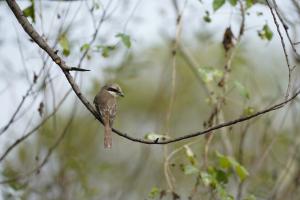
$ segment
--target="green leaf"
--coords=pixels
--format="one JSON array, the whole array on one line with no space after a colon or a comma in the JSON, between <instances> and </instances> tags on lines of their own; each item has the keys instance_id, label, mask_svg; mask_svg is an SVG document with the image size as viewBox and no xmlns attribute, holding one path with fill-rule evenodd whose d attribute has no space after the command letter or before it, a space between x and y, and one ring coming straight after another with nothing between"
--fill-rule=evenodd
<instances>
[{"instance_id":1,"label":"green leaf","mask_svg":"<svg viewBox=\"0 0 300 200\"><path fill-rule=\"evenodd\" d=\"M33 23L35 23L35 11L34 4L34 0L30 0L31 3L32 4L23 10L23 14L25 17L29 17L31 18Z\"/></svg>"},{"instance_id":2,"label":"green leaf","mask_svg":"<svg viewBox=\"0 0 300 200\"><path fill-rule=\"evenodd\" d=\"M243 112L244 115L247 116L251 115L255 113L255 109L253 107L249 106L245 108Z\"/></svg>"},{"instance_id":3,"label":"green leaf","mask_svg":"<svg viewBox=\"0 0 300 200\"><path fill-rule=\"evenodd\" d=\"M216 154L219 159L219 163L220 167L225 168L223 169L227 169L231 167L232 167L232 166L231 162L232 163L228 157L223 155L217 151L216 150Z\"/></svg>"},{"instance_id":4,"label":"green leaf","mask_svg":"<svg viewBox=\"0 0 300 200\"><path fill-rule=\"evenodd\" d=\"M238 0L229 0L229 3L233 6L235 6L237 4Z\"/></svg>"},{"instance_id":5,"label":"green leaf","mask_svg":"<svg viewBox=\"0 0 300 200\"><path fill-rule=\"evenodd\" d=\"M65 33L63 34L59 37L59 43L63 50L63 55L68 56L70 53L70 46L69 41Z\"/></svg>"},{"instance_id":6,"label":"green leaf","mask_svg":"<svg viewBox=\"0 0 300 200\"><path fill-rule=\"evenodd\" d=\"M211 82L217 78L219 78L223 76L223 72L219 70L212 67L202 67L198 69L199 72L202 77L202 78L205 83L207 83Z\"/></svg>"},{"instance_id":7,"label":"green leaf","mask_svg":"<svg viewBox=\"0 0 300 200\"><path fill-rule=\"evenodd\" d=\"M233 196L229 194L228 193L222 185L217 185L217 186L216 188L221 200L234 200Z\"/></svg>"},{"instance_id":8,"label":"green leaf","mask_svg":"<svg viewBox=\"0 0 300 200\"><path fill-rule=\"evenodd\" d=\"M249 93L245 87L245 86L240 83L239 81L235 81L234 83L236 88L237 88L241 96L247 98L245 99L249 99L250 98L250 94Z\"/></svg>"},{"instance_id":9,"label":"green leaf","mask_svg":"<svg viewBox=\"0 0 300 200\"><path fill-rule=\"evenodd\" d=\"M109 57L110 53L116 49L116 46L112 45L97 45L96 47L96 51L97 51L101 50L102 54L102 56L106 58L107 57Z\"/></svg>"},{"instance_id":10,"label":"green leaf","mask_svg":"<svg viewBox=\"0 0 300 200\"><path fill-rule=\"evenodd\" d=\"M83 51L84 51L88 50L90 47L91 46L87 43L83 44L80 48L81 53Z\"/></svg>"},{"instance_id":11,"label":"green leaf","mask_svg":"<svg viewBox=\"0 0 300 200\"><path fill-rule=\"evenodd\" d=\"M204 17L203 15L203 20L208 23L212 22L211 21L211 19L209 11L206 10L205 13Z\"/></svg>"},{"instance_id":12,"label":"green leaf","mask_svg":"<svg viewBox=\"0 0 300 200\"><path fill-rule=\"evenodd\" d=\"M216 11L222 7L225 3L225 0L213 0L213 10Z\"/></svg>"},{"instance_id":13,"label":"green leaf","mask_svg":"<svg viewBox=\"0 0 300 200\"><path fill-rule=\"evenodd\" d=\"M158 196L160 193L160 189L154 186L154 188L153 186L151 190L148 195L148 196L150 199L154 199L154 198L158 197Z\"/></svg>"},{"instance_id":14,"label":"green leaf","mask_svg":"<svg viewBox=\"0 0 300 200\"><path fill-rule=\"evenodd\" d=\"M249 175L249 172L247 171L245 167L244 167L239 164L238 164L235 169L237 174L242 182L246 177L250 176Z\"/></svg>"},{"instance_id":15,"label":"green leaf","mask_svg":"<svg viewBox=\"0 0 300 200\"><path fill-rule=\"evenodd\" d=\"M116 35L116 37L121 38L122 41L124 45L128 48L132 47L131 46L131 41L130 36L123 33L120 33Z\"/></svg>"},{"instance_id":16,"label":"green leaf","mask_svg":"<svg viewBox=\"0 0 300 200\"><path fill-rule=\"evenodd\" d=\"M257 11L256 14L258 16L263 16L263 12Z\"/></svg>"},{"instance_id":17,"label":"green leaf","mask_svg":"<svg viewBox=\"0 0 300 200\"><path fill-rule=\"evenodd\" d=\"M102 56L105 57L109 57L110 53L115 49L115 46L102 46Z\"/></svg>"},{"instance_id":18,"label":"green leaf","mask_svg":"<svg viewBox=\"0 0 300 200\"><path fill-rule=\"evenodd\" d=\"M226 183L224 184L228 183L228 181L229 173L219 169L216 169L215 171L216 179L218 183Z\"/></svg>"},{"instance_id":19,"label":"green leaf","mask_svg":"<svg viewBox=\"0 0 300 200\"><path fill-rule=\"evenodd\" d=\"M184 165L183 167L183 171L185 175L187 175L199 173L199 169L193 165Z\"/></svg>"},{"instance_id":20,"label":"green leaf","mask_svg":"<svg viewBox=\"0 0 300 200\"><path fill-rule=\"evenodd\" d=\"M200 174L201 180L202 180L204 185L207 186L209 186L213 184L214 183L214 179L211 174L210 174L206 172L201 172Z\"/></svg>"},{"instance_id":21,"label":"green leaf","mask_svg":"<svg viewBox=\"0 0 300 200\"><path fill-rule=\"evenodd\" d=\"M267 24L265 24L262 29L263 30L258 31L258 34L261 39L270 41L273 37L273 33Z\"/></svg>"},{"instance_id":22,"label":"green leaf","mask_svg":"<svg viewBox=\"0 0 300 200\"><path fill-rule=\"evenodd\" d=\"M250 8L254 3L254 0L246 0L246 9Z\"/></svg>"},{"instance_id":23,"label":"green leaf","mask_svg":"<svg viewBox=\"0 0 300 200\"><path fill-rule=\"evenodd\" d=\"M230 168L234 169L236 173L239 177L242 182L246 177L250 176L249 175L249 172L247 171L245 167L244 167L240 164L233 158L229 156L222 155L222 154L216 151L216 154L219 159L219 163L222 168L226 169Z\"/></svg>"}]
</instances>

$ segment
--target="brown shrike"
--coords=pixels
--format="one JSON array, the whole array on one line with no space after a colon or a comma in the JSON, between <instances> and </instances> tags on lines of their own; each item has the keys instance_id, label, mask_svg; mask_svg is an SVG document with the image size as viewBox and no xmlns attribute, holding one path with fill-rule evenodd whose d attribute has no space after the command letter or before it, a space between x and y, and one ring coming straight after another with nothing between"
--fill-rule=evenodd
<instances>
[{"instance_id":1,"label":"brown shrike","mask_svg":"<svg viewBox=\"0 0 300 200\"><path fill-rule=\"evenodd\" d=\"M124 95L119 85L115 83L111 83L113 84L108 84L102 87L101 89L95 97L94 99L94 103L97 111L100 115L103 121L104 125L104 147L107 148L111 148L112 146L112 141L111 130L115 116L116 116L117 106L117 97L119 96L124 97Z\"/></svg>"}]
</instances>

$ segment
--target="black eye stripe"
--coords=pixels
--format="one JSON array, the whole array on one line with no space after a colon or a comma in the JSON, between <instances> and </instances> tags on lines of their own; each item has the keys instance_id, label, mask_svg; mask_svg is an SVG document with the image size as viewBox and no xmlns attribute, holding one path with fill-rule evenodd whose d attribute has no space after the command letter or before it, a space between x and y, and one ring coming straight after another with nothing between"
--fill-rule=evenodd
<instances>
[{"instance_id":1,"label":"black eye stripe","mask_svg":"<svg viewBox=\"0 0 300 200\"><path fill-rule=\"evenodd\" d=\"M114 88L109 88L106 90L114 92L119 93L119 90L118 90Z\"/></svg>"}]
</instances>

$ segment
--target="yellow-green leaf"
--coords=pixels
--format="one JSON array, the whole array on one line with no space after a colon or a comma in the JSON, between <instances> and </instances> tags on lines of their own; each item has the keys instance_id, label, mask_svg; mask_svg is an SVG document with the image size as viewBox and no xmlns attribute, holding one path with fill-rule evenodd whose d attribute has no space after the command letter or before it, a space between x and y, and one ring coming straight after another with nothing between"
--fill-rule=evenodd
<instances>
[{"instance_id":1,"label":"yellow-green leaf","mask_svg":"<svg viewBox=\"0 0 300 200\"><path fill-rule=\"evenodd\" d=\"M236 172L242 182L246 177L250 176L249 175L249 172L247 171L245 167L244 167L239 164L235 167Z\"/></svg>"},{"instance_id":2,"label":"yellow-green leaf","mask_svg":"<svg viewBox=\"0 0 300 200\"><path fill-rule=\"evenodd\" d=\"M230 4L233 6L235 6L237 4L238 0L229 0Z\"/></svg>"},{"instance_id":3,"label":"yellow-green leaf","mask_svg":"<svg viewBox=\"0 0 300 200\"><path fill-rule=\"evenodd\" d=\"M116 37L121 38L122 41L124 45L128 48L132 47L131 46L131 40L129 35L122 33L120 33L116 35Z\"/></svg>"},{"instance_id":4,"label":"yellow-green leaf","mask_svg":"<svg viewBox=\"0 0 300 200\"><path fill-rule=\"evenodd\" d=\"M70 46L69 41L66 35L67 34L62 34L59 39L59 43L63 50L63 55L68 56L70 53Z\"/></svg>"},{"instance_id":5,"label":"yellow-green leaf","mask_svg":"<svg viewBox=\"0 0 300 200\"><path fill-rule=\"evenodd\" d=\"M243 84L242 85L239 81L235 81L234 83L236 88L237 88L241 96L246 97L244 98L249 99L250 97L250 95L248 91Z\"/></svg>"},{"instance_id":6,"label":"yellow-green leaf","mask_svg":"<svg viewBox=\"0 0 300 200\"><path fill-rule=\"evenodd\" d=\"M262 29L263 30L258 31L258 34L261 39L270 41L273 37L273 33L267 24L265 24Z\"/></svg>"},{"instance_id":7,"label":"yellow-green leaf","mask_svg":"<svg viewBox=\"0 0 300 200\"><path fill-rule=\"evenodd\" d=\"M184 164L183 169L184 174L188 175L193 174L195 174L199 172L199 169L193 165L185 165Z\"/></svg>"},{"instance_id":8,"label":"yellow-green leaf","mask_svg":"<svg viewBox=\"0 0 300 200\"><path fill-rule=\"evenodd\" d=\"M225 3L225 0L213 0L213 10L216 11L222 7Z\"/></svg>"},{"instance_id":9,"label":"yellow-green leaf","mask_svg":"<svg viewBox=\"0 0 300 200\"><path fill-rule=\"evenodd\" d=\"M34 0L30 0L31 3L32 4L23 10L23 14L25 17L29 17L31 18L33 23L35 23L35 11L34 4Z\"/></svg>"},{"instance_id":10,"label":"yellow-green leaf","mask_svg":"<svg viewBox=\"0 0 300 200\"><path fill-rule=\"evenodd\" d=\"M154 198L158 197L158 196L160 193L160 189L154 186L154 188L153 186L151 190L148 195L148 196L150 199L154 199Z\"/></svg>"},{"instance_id":11,"label":"yellow-green leaf","mask_svg":"<svg viewBox=\"0 0 300 200\"><path fill-rule=\"evenodd\" d=\"M83 51L84 51L88 50L90 47L91 46L87 43L83 44L80 48L81 53Z\"/></svg>"}]
</instances>

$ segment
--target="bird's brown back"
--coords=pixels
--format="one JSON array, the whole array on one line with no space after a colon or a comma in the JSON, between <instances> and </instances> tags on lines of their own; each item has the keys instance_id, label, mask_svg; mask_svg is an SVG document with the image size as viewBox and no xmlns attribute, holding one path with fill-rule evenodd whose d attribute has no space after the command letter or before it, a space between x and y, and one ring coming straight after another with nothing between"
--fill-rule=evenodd
<instances>
[{"instance_id":1,"label":"bird's brown back","mask_svg":"<svg viewBox=\"0 0 300 200\"><path fill-rule=\"evenodd\" d=\"M116 113L116 97L115 97L111 94L104 88L103 87L99 93L98 93L94 99L94 103L97 110L101 115L103 119L106 114L110 115L109 116L110 122L109 122L111 127L112 126Z\"/></svg>"}]
</instances>

